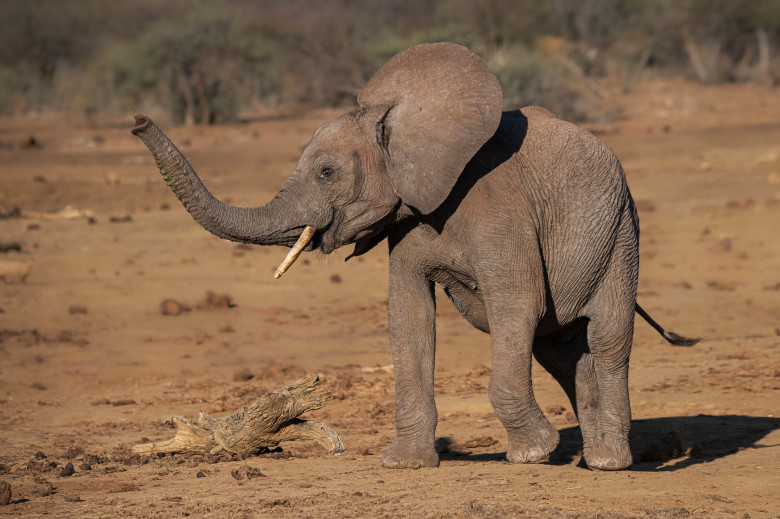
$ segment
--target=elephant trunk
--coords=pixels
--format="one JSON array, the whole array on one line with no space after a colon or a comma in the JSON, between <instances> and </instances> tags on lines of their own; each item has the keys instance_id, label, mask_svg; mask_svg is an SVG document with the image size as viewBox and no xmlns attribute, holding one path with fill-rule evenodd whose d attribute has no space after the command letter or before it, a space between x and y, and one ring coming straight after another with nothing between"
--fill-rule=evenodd
<instances>
[{"instance_id":1,"label":"elephant trunk","mask_svg":"<svg viewBox=\"0 0 780 519\"><path fill-rule=\"evenodd\" d=\"M208 191L184 156L168 138L147 116L135 115L135 126L132 130L133 134L139 137L151 152L164 179L187 210L202 227L219 237L240 242L267 245L291 245L300 233L303 226L287 226L276 220L281 220L279 206L285 204L278 194L265 206L248 208L231 206L218 200ZM298 227L297 233L292 230Z\"/></svg>"}]
</instances>

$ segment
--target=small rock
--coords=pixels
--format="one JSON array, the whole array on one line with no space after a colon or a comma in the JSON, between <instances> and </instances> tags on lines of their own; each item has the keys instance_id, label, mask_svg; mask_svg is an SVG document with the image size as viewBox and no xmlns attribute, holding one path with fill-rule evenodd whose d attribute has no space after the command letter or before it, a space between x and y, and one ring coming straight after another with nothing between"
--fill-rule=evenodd
<instances>
[{"instance_id":1,"label":"small rock","mask_svg":"<svg viewBox=\"0 0 780 519\"><path fill-rule=\"evenodd\" d=\"M82 499L81 499L79 494L68 494L63 497L65 501L72 502L81 502L84 500Z\"/></svg>"},{"instance_id":2,"label":"small rock","mask_svg":"<svg viewBox=\"0 0 780 519\"><path fill-rule=\"evenodd\" d=\"M648 461L666 461L681 457L683 453L681 442L679 437L674 431L670 431L660 442L651 444L642 452L641 459L643 462Z\"/></svg>"},{"instance_id":3,"label":"small rock","mask_svg":"<svg viewBox=\"0 0 780 519\"><path fill-rule=\"evenodd\" d=\"M30 273L31 269L31 265L28 263L8 261L0 261L0 279L7 284L20 284L24 282Z\"/></svg>"},{"instance_id":4,"label":"small rock","mask_svg":"<svg viewBox=\"0 0 780 519\"><path fill-rule=\"evenodd\" d=\"M232 308L237 306L229 294L218 294L210 290L205 293L205 297L195 305L197 309L202 310L221 308Z\"/></svg>"},{"instance_id":5,"label":"small rock","mask_svg":"<svg viewBox=\"0 0 780 519\"><path fill-rule=\"evenodd\" d=\"M249 480L260 477L268 477L257 468L245 465L243 466L232 470L231 474L234 479L241 481L245 479Z\"/></svg>"},{"instance_id":6,"label":"small rock","mask_svg":"<svg viewBox=\"0 0 780 519\"><path fill-rule=\"evenodd\" d=\"M470 448L488 447L496 444L498 441L489 436L483 436L481 437L473 438L467 441L463 444L465 447Z\"/></svg>"},{"instance_id":7,"label":"small rock","mask_svg":"<svg viewBox=\"0 0 780 519\"><path fill-rule=\"evenodd\" d=\"M80 445L74 444L67 448L63 456L68 459L73 459L84 453L83 449Z\"/></svg>"},{"instance_id":8,"label":"small rock","mask_svg":"<svg viewBox=\"0 0 780 519\"><path fill-rule=\"evenodd\" d=\"M131 215L120 216L122 217L113 216L109 218L109 223L125 223L130 222L133 220Z\"/></svg>"},{"instance_id":9,"label":"small rock","mask_svg":"<svg viewBox=\"0 0 780 519\"><path fill-rule=\"evenodd\" d=\"M254 374L247 368L244 368L233 374L233 380L237 382L243 382L248 381L254 378Z\"/></svg>"},{"instance_id":10,"label":"small rock","mask_svg":"<svg viewBox=\"0 0 780 519\"><path fill-rule=\"evenodd\" d=\"M449 443L442 448L441 451L442 454L448 454L454 456L466 456L472 454L472 451L466 447L462 444L456 443Z\"/></svg>"},{"instance_id":11,"label":"small rock","mask_svg":"<svg viewBox=\"0 0 780 519\"><path fill-rule=\"evenodd\" d=\"M99 456L92 454L90 454L85 456L86 463L90 464L91 465L98 465L104 462Z\"/></svg>"},{"instance_id":12,"label":"small rock","mask_svg":"<svg viewBox=\"0 0 780 519\"><path fill-rule=\"evenodd\" d=\"M12 494L10 485L5 481L0 480L0 506L7 505L11 500Z\"/></svg>"},{"instance_id":13,"label":"small rock","mask_svg":"<svg viewBox=\"0 0 780 519\"><path fill-rule=\"evenodd\" d=\"M161 315L168 315L175 316L191 310L184 304L172 299L166 299L161 302L160 309Z\"/></svg>"},{"instance_id":14,"label":"small rock","mask_svg":"<svg viewBox=\"0 0 780 519\"><path fill-rule=\"evenodd\" d=\"M42 145L34 135L32 135L21 145L22 149L38 149L42 148Z\"/></svg>"},{"instance_id":15,"label":"small rock","mask_svg":"<svg viewBox=\"0 0 780 519\"><path fill-rule=\"evenodd\" d=\"M86 306L82 305L70 305L68 310L71 315L82 314L87 314L88 310Z\"/></svg>"},{"instance_id":16,"label":"small rock","mask_svg":"<svg viewBox=\"0 0 780 519\"><path fill-rule=\"evenodd\" d=\"M485 376L491 375L491 368L483 364L475 363L472 368L468 375L469 377L474 378L479 378Z\"/></svg>"},{"instance_id":17,"label":"small rock","mask_svg":"<svg viewBox=\"0 0 780 519\"><path fill-rule=\"evenodd\" d=\"M330 279L331 282L335 284L338 284L342 282L341 276L337 274L333 274Z\"/></svg>"},{"instance_id":18,"label":"small rock","mask_svg":"<svg viewBox=\"0 0 780 519\"><path fill-rule=\"evenodd\" d=\"M3 205L0 205L0 219L11 218L17 218L21 216L21 211L20 207L16 206L12 207L7 207Z\"/></svg>"},{"instance_id":19,"label":"small rock","mask_svg":"<svg viewBox=\"0 0 780 519\"><path fill-rule=\"evenodd\" d=\"M79 469L82 471L87 471L92 470L92 466L88 463L82 463L79 465Z\"/></svg>"},{"instance_id":20,"label":"small rock","mask_svg":"<svg viewBox=\"0 0 780 519\"><path fill-rule=\"evenodd\" d=\"M43 497L48 496L52 494L54 489L52 483L47 481L45 483L37 485L31 490L31 494L39 497Z\"/></svg>"},{"instance_id":21,"label":"small rock","mask_svg":"<svg viewBox=\"0 0 780 519\"><path fill-rule=\"evenodd\" d=\"M32 224L28 224L27 229L29 231L40 230L40 224L36 223L30 223Z\"/></svg>"},{"instance_id":22,"label":"small rock","mask_svg":"<svg viewBox=\"0 0 780 519\"><path fill-rule=\"evenodd\" d=\"M74 474L75 470L73 464L69 461L63 468L59 475L62 477L68 477Z\"/></svg>"},{"instance_id":23,"label":"small rock","mask_svg":"<svg viewBox=\"0 0 780 519\"><path fill-rule=\"evenodd\" d=\"M562 415L566 410L566 408L560 405L551 405L546 408L546 413L552 415L559 416L557 415Z\"/></svg>"},{"instance_id":24,"label":"small rock","mask_svg":"<svg viewBox=\"0 0 780 519\"><path fill-rule=\"evenodd\" d=\"M0 242L0 253L5 253L14 251L17 252L21 252L22 248L18 242Z\"/></svg>"},{"instance_id":25,"label":"small rock","mask_svg":"<svg viewBox=\"0 0 780 519\"><path fill-rule=\"evenodd\" d=\"M204 471L198 471L196 475L197 478L202 478L206 477L206 473L205 475Z\"/></svg>"},{"instance_id":26,"label":"small rock","mask_svg":"<svg viewBox=\"0 0 780 519\"><path fill-rule=\"evenodd\" d=\"M685 454L687 457L694 458L702 458L705 456L703 451L698 444L694 444L686 449Z\"/></svg>"},{"instance_id":27,"label":"small rock","mask_svg":"<svg viewBox=\"0 0 780 519\"><path fill-rule=\"evenodd\" d=\"M48 389L47 386L39 382L35 382L29 387L39 390L44 391Z\"/></svg>"},{"instance_id":28,"label":"small rock","mask_svg":"<svg viewBox=\"0 0 780 519\"><path fill-rule=\"evenodd\" d=\"M41 451L37 451L34 456L39 459L43 459L47 458L46 454Z\"/></svg>"}]
</instances>

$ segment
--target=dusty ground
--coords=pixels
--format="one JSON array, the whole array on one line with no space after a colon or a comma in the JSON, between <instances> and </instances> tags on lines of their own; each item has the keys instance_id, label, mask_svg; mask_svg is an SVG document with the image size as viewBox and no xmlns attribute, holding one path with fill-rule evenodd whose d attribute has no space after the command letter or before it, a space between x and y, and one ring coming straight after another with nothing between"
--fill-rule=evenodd
<instances>
[{"instance_id":1,"label":"dusty ground","mask_svg":"<svg viewBox=\"0 0 780 519\"><path fill-rule=\"evenodd\" d=\"M397 472L379 468L379 455L393 438L394 395L386 321L387 260L385 246L344 264L345 250L328 257L308 255L278 282L271 275L286 250L241 246L212 237L194 223L161 180L147 151L130 133L131 116L111 127L93 128L59 118L0 119L0 212L0 242L21 248L0 254L3 271L19 270L0 284L0 477L11 485L11 503L0 508L0 515L99 517L418 517L777 517L780 512L780 145L780 93L755 86L696 88L680 83L650 84L615 100L624 107L623 119L593 128L621 156L642 220L640 303L669 329L707 339L694 348L671 348L645 323L637 321L631 371L633 467L620 473L591 472L579 464L580 436L569 403L551 377L535 365L534 385L540 405L561 432L562 445L548 464L511 465L503 461L506 437L487 400L490 338L470 328L445 299L439 304L437 378L441 468ZM284 450L242 460L185 456L142 459L129 455L131 445L173 435L160 421L172 413L195 418L199 409L220 416L306 373L321 373L321 386L335 394L330 405L310 417L327 422L340 433L348 451L336 458L311 445L285 444ZM321 113L294 120L270 120L219 128L165 128L188 155L208 185L220 197L245 206L265 202L280 185L316 126L334 114ZM199 304L209 290L230 296L235 307ZM177 316L161 315L160 303L168 297L191 308ZM248 465L267 476L238 481L231 473ZM68 461L76 468L72 476L60 476ZM53 215L68 205L77 211ZM253 378L235 376L247 368Z\"/></svg>"}]
</instances>

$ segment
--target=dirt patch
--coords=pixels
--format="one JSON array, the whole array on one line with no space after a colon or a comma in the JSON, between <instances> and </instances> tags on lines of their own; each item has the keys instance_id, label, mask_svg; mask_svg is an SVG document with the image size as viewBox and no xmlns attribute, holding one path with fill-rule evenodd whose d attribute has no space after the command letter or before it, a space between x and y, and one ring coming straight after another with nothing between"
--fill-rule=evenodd
<instances>
[{"instance_id":1,"label":"dirt patch","mask_svg":"<svg viewBox=\"0 0 780 519\"><path fill-rule=\"evenodd\" d=\"M443 463L436 470L398 471L380 469L379 458L394 440L394 379L387 327L387 252L383 245L344 264L345 250L326 257L307 254L279 281L272 276L287 250L237 245L210 236L194 223L159 177L146 149L129 134L129 123L95 130L64 120L0 119L3 141L26 142L35 135L35 152L16 147L0 149L0 244L9 244L1 262L11 262L0 284L0 476L0 515L18 516L361 517L775 517L780 513L776 493L780 462L780 332L778 328L780 243L773 225L780 220L780 100L775 92L750 86L697 87L675 82L638 87L632 94L616 94L627 117L603 127L591 126L620 156L642 220L640 302L666 328L706 339L692 348L672 348L644 323L637 322L630 377L633 417L631 445L635 463L628 472L590 472L581 463L582 440L571 404L555 381L536 364L533 382L539 404L561 435L560 447L541 465L515 465L505 462L506 436L487 399L491 360L489 337L471 328L438 291L436 391L439 420L436 445ZM333 394L329 405L309 416L338 430L347 450L336 458L314 443L289 443L252 457L226 454L140 456L131 452L132 445L169 439L174 431L162 421L172 414L195 417L200 410L221 418L260 395L307 374L320 374L320 388ZM233 127L166 128L176 142L190 141L187 154L216 196L246 207L267 201L280 186L315 128L334 113L318 113L299 119L255 122ZM69 146L74 137L100 135L101 147L74 151Z\"/></svg>"}]
</instances>

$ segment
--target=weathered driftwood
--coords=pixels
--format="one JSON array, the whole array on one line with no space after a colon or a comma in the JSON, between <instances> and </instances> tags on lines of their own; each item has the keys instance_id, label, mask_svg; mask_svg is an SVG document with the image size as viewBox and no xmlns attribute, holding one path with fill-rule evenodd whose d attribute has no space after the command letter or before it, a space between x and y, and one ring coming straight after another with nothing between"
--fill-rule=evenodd
<instances>
[{"instance_id":1,"label":"weathered driftwood","mask_svg":"<svg viewBox=\"0 0 780 519\"><path fill-rule=\"evenodd\" d=\"M180 416L171 416L164 421L177 427L175 437L166 441L135 445L132 452L142 454L169 453L217 453L223 450L235 454L250 454L259 452L265 448L274 448L282 441L305 440L315 441L336 455L344 451L344 447L337 433L325 424L319 422L302 420L297 417L305 412L322 408L330 398L330 392L315 393L319 380L317 375L300 378L290 386L262 396L253 403L243 407L226 417L218 419L201 412L197 423Z\"/></svg>"}]
</instances>

